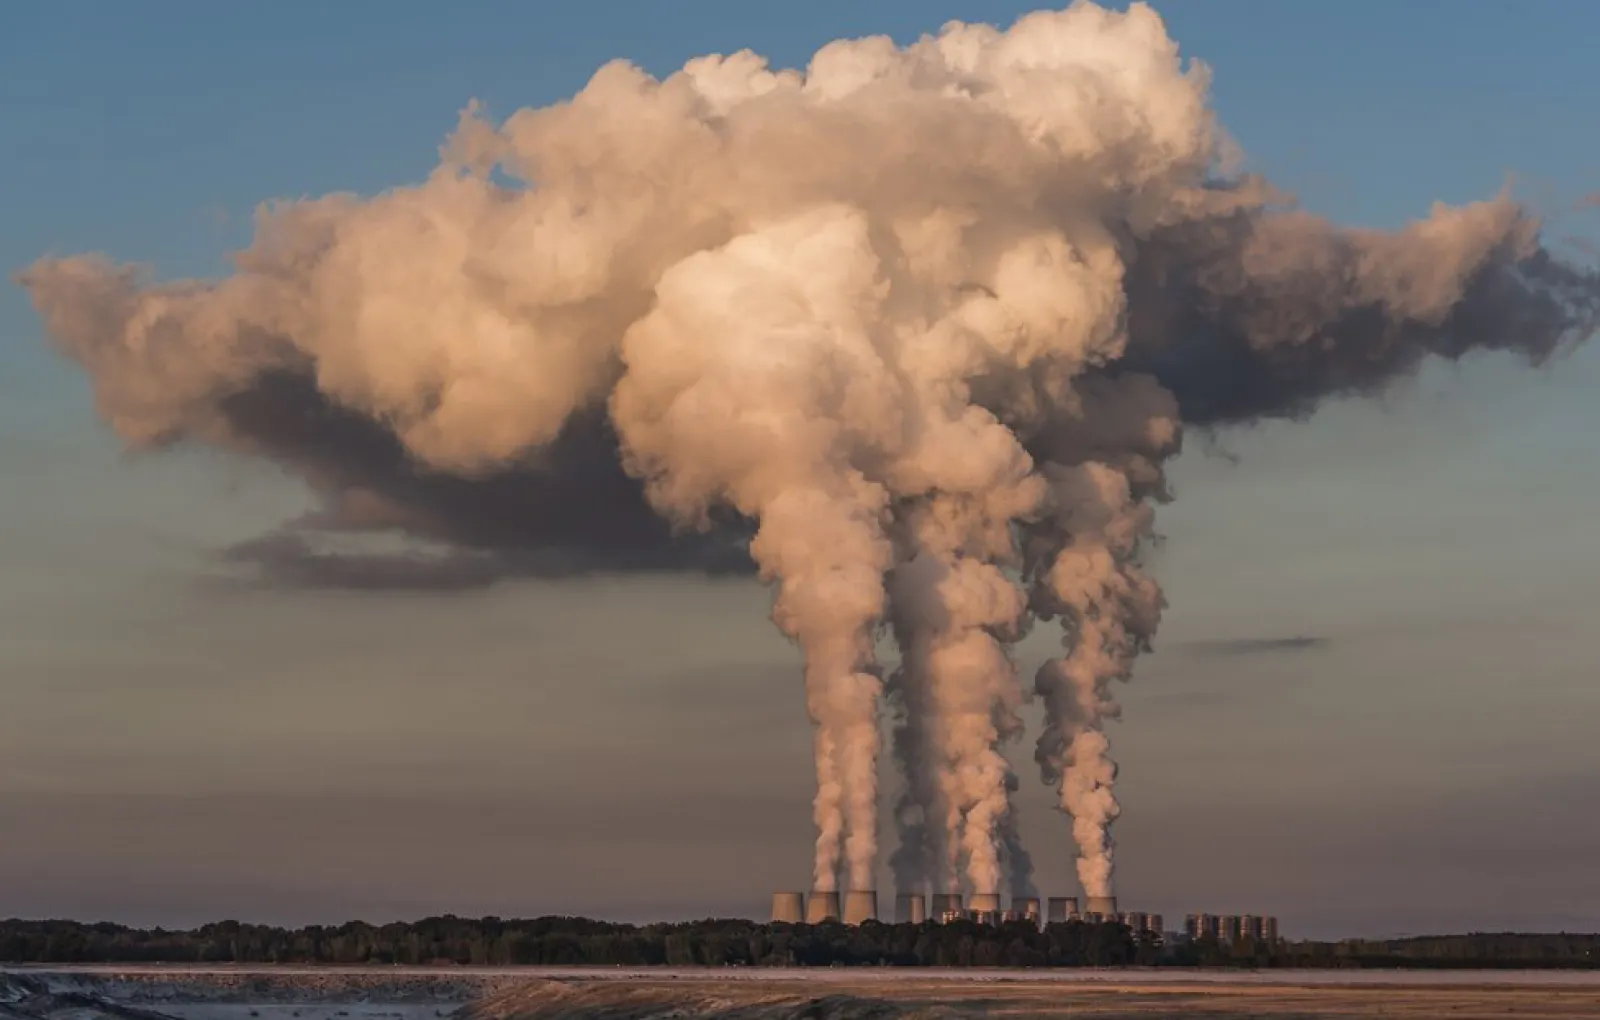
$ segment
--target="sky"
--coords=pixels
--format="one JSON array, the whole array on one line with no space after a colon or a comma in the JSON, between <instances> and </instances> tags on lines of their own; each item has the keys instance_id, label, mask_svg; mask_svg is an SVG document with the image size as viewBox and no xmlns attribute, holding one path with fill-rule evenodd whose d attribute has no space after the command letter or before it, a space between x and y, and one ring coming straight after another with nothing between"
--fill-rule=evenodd
<instances>
[{"instance_id":1,"label":"sky","mask_svg":"<svg viewBox=\"0 0 1600 1020\"><path fill-rule=\"evenodd\" d=\"M268 468L201 452L129 457L96 419L85 381L52 353L23 290L5 285L0 301L0 913L176 925L229 917L284 923L462 914L578 913L628 920L764 913L771 890L804 886L811 856L812 760L796 654L767 622L768 596L753 582L668 578L525 582L461 595L365 595L242 589L220 583L217 552L306 510L308 494ZM1332 404L1310 420L1193 438L1172 472L1179 499L1160 510L1156 571L1171 601L1155 653L1142 660L1112 735L1125 814L1117 826L1120 897L1133 910L1277 913L1287 935L1328 936L1497 928L1599 930L1600 660L1600 545L1589 536L1600 485L1600 353L1589 347L1535 372L1492 358L1434 370L1383 398ZM748 47L790 67L833 38L883 32L905 42L951 18L1008 23L1031 5L955 0L774 5L727 2L542 4L389 2L129 5L69 0L0 9L0 263L11 273L44 254L99 250L173 277L221 273L261 201L417 182L470 98L501 114L571 96L604 61L622 56L664 75L698 54ZM1549 217L1547 240L1600 234L1575 205L1600 188L1592 51L1600 7L1582 3L1269 4L1176 1L1158 6L1185 53L1212 65L1214 107L1255 168L1338 222L1394 228L1438 202L1486 199L1507 183ZM1029 709L1030 735L1012 749L1023 775L1022 824L1044 892L1073 892L1071 835L1028 761L1039 718ZM1043 627L1019 651L1029 669L1052 650Z\"/></svg>"}]
</instances>

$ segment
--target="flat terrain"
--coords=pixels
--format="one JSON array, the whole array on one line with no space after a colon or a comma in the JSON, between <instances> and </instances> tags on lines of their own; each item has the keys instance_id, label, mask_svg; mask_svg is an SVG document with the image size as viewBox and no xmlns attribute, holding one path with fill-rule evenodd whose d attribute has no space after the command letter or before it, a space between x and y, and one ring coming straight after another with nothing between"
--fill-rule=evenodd
<instances>
[{"instance_id":1,"label":"flat terrain","mask_svg":"<svg viewBox=\"0 0 1600 1020\"><path fill-rule=\"evenodd\" d=\"M0 968L0 1020L543 1020L547 1018L772 1020L846 1018L1084 1017L1101 1018L1405 1018L1600 1018L1600 972L1303 972L790 970L496 969L192 967Z\"/></svg>"}]
</instances>

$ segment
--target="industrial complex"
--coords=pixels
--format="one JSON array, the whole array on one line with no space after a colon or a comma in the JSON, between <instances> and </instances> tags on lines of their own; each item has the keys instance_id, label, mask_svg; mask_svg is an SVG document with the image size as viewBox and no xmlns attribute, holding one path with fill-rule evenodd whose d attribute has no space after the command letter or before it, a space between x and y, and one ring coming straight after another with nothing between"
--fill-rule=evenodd
<instances>
[{"instance_id":1,"label":"industrial complex","mask_svg":"<svg viewBox=\"0 0 1600 1020\"><path fill-rule=\"evenodd\" d=\"M1231 944L1246 940L1270 943L1279 941L1277 917L1258 915L1189 914L1182 931L1166 932L1162 914L1136 911L1119 911L1116 897L1088 897L1083 910L1077 897L1049 897L1043 914L1038 897L1013 897L1010 909L1003 909L999 894L974 894L965 902L959 893L933 894L931 901L921 893L900 893L895 897L894 922L901 924L972 922L990 925L1026 921L1036 925L1075 922L1123 924L1136 933L1152 933L1170 940L1213 940ZM840 922L851 925L879 920L876 891L851 891L842 895L837 892L778 892L773 895L771 919L774 923L813 923Z\"/></svg>"}]
</instances>

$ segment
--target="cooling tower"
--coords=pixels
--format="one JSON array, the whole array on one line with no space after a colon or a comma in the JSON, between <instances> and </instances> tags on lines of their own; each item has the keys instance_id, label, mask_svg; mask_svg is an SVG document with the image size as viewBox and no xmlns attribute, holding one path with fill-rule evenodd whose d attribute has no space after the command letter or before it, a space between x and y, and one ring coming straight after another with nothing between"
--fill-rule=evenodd
<instances>
[{"instance_id":1,"label":"cooling tower","mask_svg":"<svg viewBox=\"0 0 1600 1020\"><path fill-rule=\"evenodd\" d=\"M1047 923L1064 923L1079 916L1078 900L1074 897L1049 897L1048 906Z\"/></svg>"},{"instance_id":2,"label":"cooling tower","mask_svg":"<svg viewBox=\"0 0 1600 1020\"><path fill-rule=\"evenodd\" d=\"M878 920L876 891L860 891L852 890L845 895L843 920L848 925L858 925L869 920Z\"/></svg>"},{"instance_id":3,"label":"cooling tower","mask_svg":"<svg viewBox=\"0 0 1600 1020\"><path fill-rule=\"evenodd\" d=\"M840 895L836 892L812 892L807 900L805 922L809 924L818 924L827 921L838 921L840 917Z\"/></svg>"},{"instance_id":4,"label":"cooling tower","mask_svg":"<svg viewBox=\"0 0 1600 1020\"><path fill-rule=\"evenodd\" d=\"M771 920L775 923L801 923L804 917L804 897L802 893L796 892L778 892L773 894Z\"/></svg>"},{"instance_id":5,"label":"cooling tower","mask_svg":"<svg viewBox=\"0 0 1600 1020\"><path fill-rule=\"evenodd\" d=\"M896 896L896 923L922 924L927 920L926 901L923 895L919 893L902 893Z\"/></svg>"},{"instance_id":6,"label":"cooling tower","mask_svg":"<svg viewBox=\"0 0 1600 1020\"><path fill-rule=\"evenodd\" d=\"M960 912L962 908L962 894L933 894L931 904L932 913L934 918L942 920L944 915L949 912Z\"/></svg>"},{"instance_id":7,"label":"cooling tower","mask_svg":"<svg viewBox=\"0 0 1600 1020\"><path fill-rule=\"evenodd\" d=\"M1087 898L1087 912L1092 915L1099 915L1105 918L1115 919L1118 912L1116 896L1092 896Z\"/></svg>"},{"instance_id":8,"label":"cooling tower","mask_svg":"<svg viewBox=\"0 0 1600 1020\"><path fill-rule=\"evenodd\" d=\"M1032 921L1036 924L1039 922L1041 913L1040 906L1040 900L1036 897L1013 897L1012 902L1013 911L1021 918Z\"/></svg>"},{"instance_id":9,"label":"cooling tower","mask_svg":"<svg viewBox=\"0 0 1600 1020\"><path fill-rule=\"evenodd\" d=\"M974 893L970 900L969 909L974 913L998 913L1002 907L999 894L981 893Z\"/></svg>"}]
</instances>

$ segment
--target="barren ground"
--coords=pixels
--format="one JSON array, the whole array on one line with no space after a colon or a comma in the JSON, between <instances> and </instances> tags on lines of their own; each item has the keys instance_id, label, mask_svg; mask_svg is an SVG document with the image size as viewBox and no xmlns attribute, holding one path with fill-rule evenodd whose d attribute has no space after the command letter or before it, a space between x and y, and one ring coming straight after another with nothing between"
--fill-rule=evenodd
<instances>
[{"instance_id":1,"label":"barren ground","mask_svg":"<svg viewBox=\"0 0 1600 1020\"><path fill-rule=\"evenodd\" d=\"M1456 1020L1511 1016L1539 1020L1600 1019L1600 972L1422 972L1035 972L695 970L248 968L85 967L0 969L0 1020L542 1020L546 1018L770 1020L852 1018L1079 1017L1114 1018L1450 1018Z\"/></svg>"}]
</instances>

